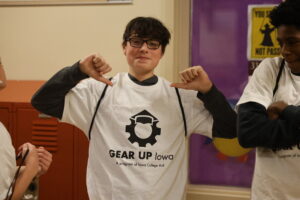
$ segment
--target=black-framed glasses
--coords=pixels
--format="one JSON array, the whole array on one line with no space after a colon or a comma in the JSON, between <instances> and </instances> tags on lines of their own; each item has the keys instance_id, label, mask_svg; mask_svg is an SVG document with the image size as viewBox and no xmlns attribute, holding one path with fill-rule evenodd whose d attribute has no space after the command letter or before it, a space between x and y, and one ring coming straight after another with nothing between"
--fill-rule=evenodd
<instances>
[{"instance_id":1,"label":"black-framed glasses","mask_svg":"<svg viewBox=\"0 0 300 200\"><path fill-rule=\"evenodd\" d=\"M144 39L136 37L132 38L129 38L128 40L130 44L130 46L137 48L141 48L146 41L146 43L148 48L154 50L159 48L160 46L160 41L159 41L155 39Z\"/></svg>"}]
</instances>

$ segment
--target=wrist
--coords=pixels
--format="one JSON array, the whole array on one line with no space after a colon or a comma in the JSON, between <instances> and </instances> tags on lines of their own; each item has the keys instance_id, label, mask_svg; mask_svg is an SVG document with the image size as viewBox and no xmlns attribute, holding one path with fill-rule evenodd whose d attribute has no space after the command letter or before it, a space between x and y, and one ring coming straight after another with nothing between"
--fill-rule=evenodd
<instances>
[{"instance_id":1,"label":"wrist","mask_svg":"<svg viewBox=\"0 0 300 200\"><path fill-rule=\"evenodd\" d=\"M37 176L37 175L39 172L39 166L37 165L32 165L34 166L29 165L27 166L25 166L23 173L29 174L28 175L33 177Z\"/></svg>"},{"instance_id":2,"label":"wrist","mask_svg":"<svg viewBox=\"0 0 300 200\"><path fill-rule=\"evenodd\" d=\"M197 97L200 98L202 100L209 99L213 101L216 94L219 93L217 88L213 85L212 85L210 89L205 93L203 93L199 91L198 90Z\"/></svg>"},{"instance_id":3,"label":"wrist","mask_svg":"<svg viewBox=\"0 0 300 200\"><path fill-rule=\"evenodd\" d=\"M199 90L197 91L203 94L206 94L212 90L213 84L211 83L209 83L206 88Z\"/></svg>"},{"instance_id":4,"label":"wrist","mask_svg":"<svg viewBox=\"0 0 300 200\"><path fill-rule=\"evenodd\" d=\"M84 72L80 63L80 61L77 62L73 65L74 69L74 73L76 77L77 77L81 80L82 79L88 78L89 76L88 74Z\"/></svg>"},{"instance_id":5,"label":"wrist","mask_svg":"<svg viewBox=\"0 0 300 200\"><path fill-rule=\"evenodd\" d=\"M209 86L206 91L204 91L205 94L211 91L213 86L212 82L211 84L210 82Z\"/></svg>"}]
</instances>

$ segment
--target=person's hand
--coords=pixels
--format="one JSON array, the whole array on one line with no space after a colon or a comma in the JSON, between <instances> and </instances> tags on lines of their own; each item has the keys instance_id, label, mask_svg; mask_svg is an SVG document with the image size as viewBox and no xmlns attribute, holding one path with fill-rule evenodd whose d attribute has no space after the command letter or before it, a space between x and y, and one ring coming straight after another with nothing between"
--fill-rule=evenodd
<instances>
[{"instance_id":1,"label":"person's hand","mask_svg":"<svg viewBox=\"0 0 300 200\"><path fill-rule=\"evenodd\" d=\"M24 143L24 144L20 146L18 150L21 152L24 157L26 151L29 150L28 154L25 161L26 170L30 170L34 175L37 175L40 170L41 172L41 167L39 165L38 152L35 146L29 143Z\"/></svg>"},{"instance_id":2,"label":"person's hand","mask_svg":"<svg viewBox=\"0 0 300 200\"><path fill-rule=\"evenodd\" d=\"M190 67L183 71L179 74L181 79L183 83L173 83L172 82L171 87L181 88L184 89L193 90L200 91L198 92L204 93L208 92L212 87L213 85L207 74L201 66L192 66L194 67Z\"/></svg>"},{"instance_id":3,"label":"person's hand","mask_svg":"<svg viewBox=\"0 0 300 200\"><path fill-rule=\"evenodd\" d=\"M83 58L80 62L80 69L82 72L95 79L109 85L112 85L112 82L104 77L102 76L105 74L111 71L112 68L109 65L99 54L93 54Z\"/></svg>"},{"instance_id":4,"label":"person's hand","mask_svg":"<svg viewBox=\"0 0 300 200\"><path fill-rule=\"evenodd\" d=\"M282 111L289 105L282 101L276 101L278 102L274 102L267 108L267 112L269 119L273 120L278 119Z\"/></svg>"},{"instance_id":5,"label":"person's hand","mask_svg":"<svg viewBox=\"0 0 300 200\"><path fill-rule=\"evenodd\" d=\"M48 170L52 162L52 154L49 152L43 147L40 147L38 148L37 149L39 162L40 170L38 174L38 176L40 176L46 173Z\"/></svg>"}]
</instances>

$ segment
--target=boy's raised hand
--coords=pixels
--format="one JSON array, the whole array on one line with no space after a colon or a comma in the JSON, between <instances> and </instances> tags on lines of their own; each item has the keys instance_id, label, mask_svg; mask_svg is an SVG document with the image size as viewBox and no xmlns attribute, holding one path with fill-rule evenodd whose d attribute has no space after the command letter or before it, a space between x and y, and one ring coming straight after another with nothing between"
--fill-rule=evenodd
<instances>
[{"instance_id":1,"label":"boy's raised hand","mask_svg":"<svg viewBox=\"0 0 300 200\"><path fill-rule=\"evenodd\" d=\"M93 54L83 58L80 62L80 69L82 72L95 79L109 85L113 85L111 81L105 78L103 75L111 71L112 68L109 65L104 59L103 57L98 54Z\"/></svg>"},{"instance_id":2,"label":"boy's raised hand","mask_svg":"<svg viewBox=\"0 0 300 200\"><path fill-rule=\"evenodd\" d=\"M202 93L206 93L207 92L212 88L213 84L209 78L207 74L201 66L192 66L194 67L190 67L183 71L179 73L182 83L172 83L171 86L172 87L180 88L190 90L194 90L198 91Z\"/></svg>"}]
</instances>

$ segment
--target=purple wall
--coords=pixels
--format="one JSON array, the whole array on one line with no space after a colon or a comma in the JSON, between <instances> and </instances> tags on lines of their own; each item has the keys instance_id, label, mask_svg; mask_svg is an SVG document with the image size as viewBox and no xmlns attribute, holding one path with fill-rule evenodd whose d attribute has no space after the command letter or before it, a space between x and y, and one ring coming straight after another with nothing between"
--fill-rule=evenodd
<instances>
[{"instance_id":1,"label":"purple wall","mask_svg":"<svg viewBox=\"0 0 300 200\"><path fill-rule=\"evenodd\" d=\"M277 4L282 0L192 0L192 39L191 43L192 53L191 61L192 65L199 65L203 66L215 84L225 95L230 101L235 102L239 99L247 82L248 76L247 45L247 32L248 24L247 13L249 4ZM217 151L212 144L207 144L205 136L193 135L191 140L190 153L190 182L196 184L203 184L226 185L250 187L252 177L254 162L254 151L248 154L248 160L245 162L239 162L234 158L230 158L225 161L218 159L216 155Z\"/></svg>"},{"instance_id":2,"label":"purple wall","mask_svg":"<svg viewBox=\"0 0 300 200\"><path fill-rule=\"evenodd\" d=\"M195 184L223 185L228 186L235 186L250 187L251 183L254 166L255 155L254 151L247 154L248 158L246 162L239 161L238 157L227 157L226 160L223 160L218 157L218 152L212 143L208 143L206 137L196 134L192 134L190 142L190 169L189 173L190 183Z\"/></svg>"}]
</instances>

